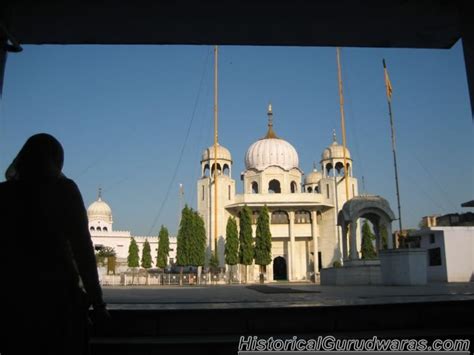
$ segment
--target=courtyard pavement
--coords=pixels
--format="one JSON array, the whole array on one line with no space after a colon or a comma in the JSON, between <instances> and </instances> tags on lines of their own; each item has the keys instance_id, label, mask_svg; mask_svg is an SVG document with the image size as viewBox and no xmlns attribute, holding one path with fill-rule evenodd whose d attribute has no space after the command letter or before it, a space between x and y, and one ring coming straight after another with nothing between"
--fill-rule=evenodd
<instances>
[{"instance_id":1,"label":"courtyard pavement","mask_svg":"<svg viewBox=\"0 0 474 355\"><path fill-rule=\"evenodd\" d=\"M303 284L293 283L271 283L263 285L232 285L191 286L103 286L104 297L109 309L200 309L278 307L332 306L347 305L376 304L412 302L422 302L460 300L474 300L474 282L468 283L436 283L423 286L324 286L307 283Z\"/></svg>"}]
</instances>

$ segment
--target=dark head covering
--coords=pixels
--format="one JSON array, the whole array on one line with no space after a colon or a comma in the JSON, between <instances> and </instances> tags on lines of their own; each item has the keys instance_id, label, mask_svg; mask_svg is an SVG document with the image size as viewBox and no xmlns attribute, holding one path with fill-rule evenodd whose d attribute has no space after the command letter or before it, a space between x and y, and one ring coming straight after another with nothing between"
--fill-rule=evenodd
<instances>
[{"instance_id":1,"label":"dark head covering","mask_svg":"<svg viewBox=\"0 0 474 355\"><path fill-rule=\"evenodd\" d=\"M32 136L28 139L16 157L7 169L5 175L7 180L41 179L48 178L58 178L63 176L61 172L63 166L64 156L64 152L62 147L58 140L51 135L45 133L41 133Z\"/></svg>"}]
</instances>

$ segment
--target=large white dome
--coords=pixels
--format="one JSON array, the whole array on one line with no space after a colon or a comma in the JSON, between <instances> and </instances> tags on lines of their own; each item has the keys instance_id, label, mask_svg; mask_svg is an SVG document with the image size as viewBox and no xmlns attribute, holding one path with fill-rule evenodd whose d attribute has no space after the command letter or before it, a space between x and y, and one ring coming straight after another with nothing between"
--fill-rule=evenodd
<instances>
[{"instance_id":1,"label":"large white dome","mask_svg":"<svg viewBox=\"0 0 474 355\"><path fill-rule=\"evenodd\" d=\"M258 171L262 171L268 167L272 166L276 166L288 171L294 168L298 168L299 162L297 151L290 143L278 137L273 130L273 118L272 105L270 104L268 108L268 130L266 136L251 145L247 151L245 158L246 169L254 169Z\"/></svg>"},{"instance_id":2,"label":"large white dome","mask_svg":"<svg viewBox=\"0 0 474 355\"><path fill-rule=\"evenodd\" d=\"M88 207L87 212L88 217L89 221L99 220L104 221L110 223L112 223L112 211L108 204L102 200L100 196L97 201L94 202Z\"/></svg>"},{"instance_id":3,"label":"large white dome","mask_svg":"<svg viewBox=\"0 0 474 355\"><path fill-rule=\"evenodd\" d=\"M247 169L254 169L261 171L271 166L277 166L287 171L288 171L294 168L298 168L299 162L297 151L291 144L284 140L279 138L269 138L265 137L252 144L247 151L245 158L245 164Z\"/></svg>"}]
</instances>

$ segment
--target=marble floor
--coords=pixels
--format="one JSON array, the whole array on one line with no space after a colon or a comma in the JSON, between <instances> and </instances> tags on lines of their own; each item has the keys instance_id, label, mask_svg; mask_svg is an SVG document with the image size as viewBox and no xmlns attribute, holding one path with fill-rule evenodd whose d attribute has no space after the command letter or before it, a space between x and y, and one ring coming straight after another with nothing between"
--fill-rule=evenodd
<instances>
[{"instance_id":1,"label":"marble floor","mask_svg":"<svg viewBox=\"0 0 474 355\"><path fill-rule=\"evenodd\" d=\"M423 286L324 286L312 284L284 283L267 284L262 287L258 285L224 285L202 286L103 286L104 297L110 309L184 309L281 307L330 306L349 305L439 301L460 300L474 300L474 282L468 283L434 283Z\"/></svg>"}]
</instances>

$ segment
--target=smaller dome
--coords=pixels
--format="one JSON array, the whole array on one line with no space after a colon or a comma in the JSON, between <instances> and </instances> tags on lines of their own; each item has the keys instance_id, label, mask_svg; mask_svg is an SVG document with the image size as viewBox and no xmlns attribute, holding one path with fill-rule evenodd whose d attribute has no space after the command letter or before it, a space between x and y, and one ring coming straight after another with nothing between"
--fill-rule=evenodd
<instances>
[{"instance_id":1,"label":"smaller dome","mask_svg":"<svg viewBox=\"0 0 474 355\"><path fill-rule=\"evenodd\" d=\"M318 184L322 177L322 173L314 169L314 170L307 175L306 175L305 179L305 183L306 185L313 184Z\"/></svg>"},{"instance_id":2,"label":"smaller dome","mask_svg":"<svg viewBox=\"0 0 474 355\"><path fill-rule=\"evenodd\" d=\"M333 133L333 143L323 151L322 156L321 155L322 160L336 159L340 159L344 158L344 147L337 142L336 139L335 133ZM345 151L346 155L346 159L351 159L350 151L346 147Z\"/></svg>"},{"instance_id":3,"label":"smaller dome","mask_svg":"<svg viewBox=\"0 0 474 355\"><path fill-rule=\"evenodd\" d=\"M100 196L97 201L94 202L88 207L87 212L88 217L89 221L98 220L104 221L107 222L112 223L112 211L108 204L102 200Z\"/></svg>"},{"instance_id":4,"label":"smaller dome","mask_svg":"<svg viewBox=\"0 0 474 355\"><path fill-rule=\"evenodd\" d=\"M217 144L217 159L232 161L231 154L229 150L219 144ZM214 145L213 145L203 151L202 156L202 161L210 160L214 159L215 156L214 151Z\"/></svg>"}]
</instances>

